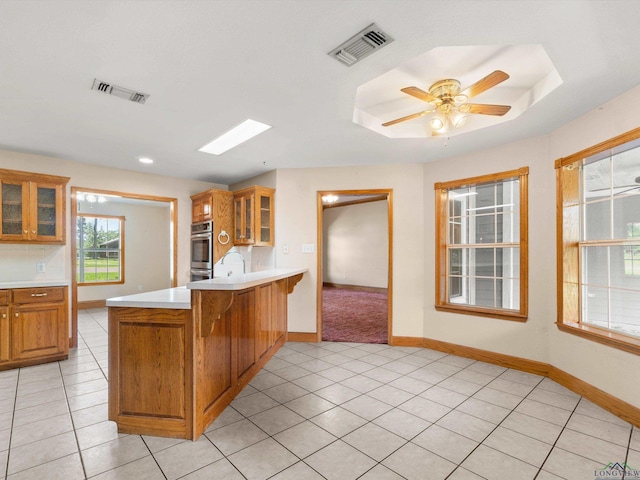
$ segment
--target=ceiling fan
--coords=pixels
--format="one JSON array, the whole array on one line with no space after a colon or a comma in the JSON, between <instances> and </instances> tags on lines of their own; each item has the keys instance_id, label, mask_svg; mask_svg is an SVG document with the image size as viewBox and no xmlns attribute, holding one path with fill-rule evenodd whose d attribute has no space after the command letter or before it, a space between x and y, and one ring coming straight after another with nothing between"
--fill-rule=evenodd
<instances>
[{"instance_id":1,"label":"ceiling fan","mask_svg":"<svg viewBox=\"0 0 640 480\"><path fill-rule=\"evenodd\" d=\"M507 105L500 105L467 103L468 100L478 95L508 79L510 75L500 70L496 70L465 89L461 90L460 81L453 79L445 79L436 82L429 87L428 92L414 86L402 88L401 91L433 105L432 108L383 123L382 126L386 127L429 114L435 113L429 123L434 135L448 131L448 129L461 127L467 120L467 114L476 114L502 116L512 108Z\"/></svg>"},{"instance_id":2,"label":"ceiling fan","mask_svg":"<svg viewBox=\"0 0 640 480\"><path fill-rule=\"evenodd\" d=\"M613 190L613 196L617 196L622 195L635 190L640 190L640 176L635 177L633 184L622 185L602 188L590 190L589 194L602 191L609 191Z\"/></svg>"}]
</instances>

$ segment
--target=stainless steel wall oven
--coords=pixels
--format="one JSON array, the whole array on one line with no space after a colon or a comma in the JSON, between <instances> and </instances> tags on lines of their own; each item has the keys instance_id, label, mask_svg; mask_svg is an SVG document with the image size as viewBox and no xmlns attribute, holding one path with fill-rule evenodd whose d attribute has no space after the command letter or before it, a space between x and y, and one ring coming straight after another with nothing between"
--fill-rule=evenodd
<instances>
[{"instance_id":1,"label":"stainless steel wall oven","mask_svg":"<svg viewBox=\"0 0 640 480\"><path fill-rule=\"evenodd\" d=\"M191 229L191 281L213 278L213 221L206 221L192 224Z\"/></svg>"}]
</instances>

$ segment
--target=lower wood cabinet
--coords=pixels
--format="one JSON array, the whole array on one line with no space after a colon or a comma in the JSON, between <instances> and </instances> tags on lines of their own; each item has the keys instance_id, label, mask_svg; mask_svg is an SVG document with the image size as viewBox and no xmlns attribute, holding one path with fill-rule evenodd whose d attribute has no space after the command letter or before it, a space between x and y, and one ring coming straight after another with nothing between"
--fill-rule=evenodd
<instances>
[{"instance_id":1,"label":"lower wood cabinet","mask_svg":"<svg viewBox=\"0 0 640 480\"><path fill-rule=\"evenodd\" d=\"M261 369L284 343L287 329L287 296L303 275L299 275L237 291L192 290L191 295L191 310L158 308L109 307L109 419L117 423L119 432L196 439Z\"/></svg>"},{"instance_id":2,"label":"lower wood cabinet","mask_svg":"<svg viewBox=\"0 0 640 480\"><path fill-rule=\"evenodd\" d=\"M64 286L54 287L14 289L0 291L0 339L0 369L7 369L60 360L68 358L69 343L68 332L68 288Z\"/></svg>"}]
</instances>

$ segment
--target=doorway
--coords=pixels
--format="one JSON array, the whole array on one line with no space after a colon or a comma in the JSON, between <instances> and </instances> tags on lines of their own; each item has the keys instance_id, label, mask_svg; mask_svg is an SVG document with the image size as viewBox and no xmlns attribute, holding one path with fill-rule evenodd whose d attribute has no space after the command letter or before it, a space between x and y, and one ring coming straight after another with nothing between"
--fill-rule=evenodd
<instances>
[{"instance_id":1,"label":"doorway","mask_svg":"<svg viewBox=\"0 0 640 480\"><path fill-rule=\"evenodd\" d=\"M351 341L361 343L392 343L392 256L393 239L392 206L392 190L377 189L373 190L343 190L319 191L317 195L318 229L317 337L317 341Z\"/></svg>"},{"instance_id":2,"label":"doorway","mask_svg":"<svg viewBox=\"0 0 640 480\"><path fill-rule=\"evenodd\" d=\"M120 284L134 285L135 290L124 293L114 293L117 282L99 281L87 288L103 288L107 294L98 300L82 302L83 308L104 307L106 298L145 291L159 289L152 286L145 287L136 277L127 279L125 272L125 257L130 268L135 272L145 268L143 264L138 266L138 262L151 261L166 253L168 258L162 260L167 268L162 280L166 286L159 288L175 287L177 283L177 199L173 198L102 190L93 188L71 187L71 267L72 271L71 306L71 328L70 347L76 347L78 338L78 306L79 302L78 287L78 273L79 269L78 258L78 220L88 216L99 218L121 216L125 225L127 215L121 215L126 211L129 215L130 223L127 227L128 232L135 219L135 212L147 222L149 217L154 216L162 227L158 231L150 229L148 225L140 225L140 235L134 230L132 235L125 236L123 231L121 252L100 253L100 257L116 254L117 261L109 263L122 268L121 273L124 277ZM162 243L161 252L154 253L144 246L150 243ZM100 274L104 274L104 259L94 262L99 265ZM148 215L153 210L158 210L154 215ZM83 282L81 288L88 284Z\"/></svg>"}]
</instances>

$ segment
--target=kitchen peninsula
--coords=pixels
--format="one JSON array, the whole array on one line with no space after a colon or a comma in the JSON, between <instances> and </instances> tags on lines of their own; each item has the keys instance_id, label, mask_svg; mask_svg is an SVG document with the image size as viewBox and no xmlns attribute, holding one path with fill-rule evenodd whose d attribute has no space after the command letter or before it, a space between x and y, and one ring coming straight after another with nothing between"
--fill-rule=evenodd
<instances>
[{"instance_id":1,"label":"kitchen peninsula","mask_svg":"<svg viewBox=\"0 0 640 480\"><path fill-rule=\"evenodd\" d=\"M109 419L117 423L119 432L183 438L195 440L260 370L286 341L287 323L287 298L307 270L290 268L261 271L188 283L183 287L108 299L109 315Z\"/></svg>"}]
</instances>

